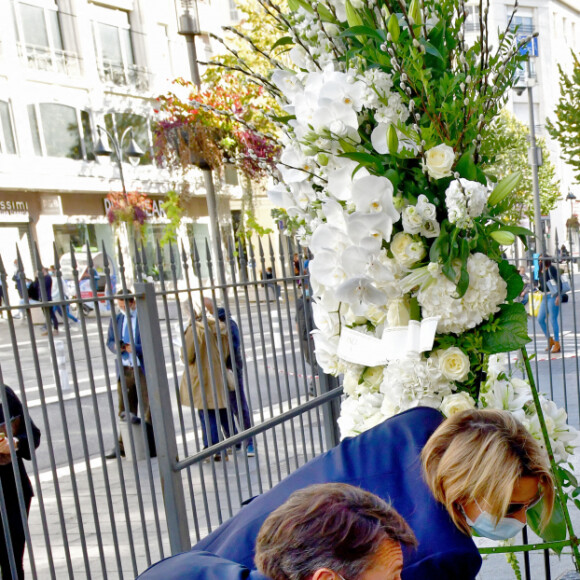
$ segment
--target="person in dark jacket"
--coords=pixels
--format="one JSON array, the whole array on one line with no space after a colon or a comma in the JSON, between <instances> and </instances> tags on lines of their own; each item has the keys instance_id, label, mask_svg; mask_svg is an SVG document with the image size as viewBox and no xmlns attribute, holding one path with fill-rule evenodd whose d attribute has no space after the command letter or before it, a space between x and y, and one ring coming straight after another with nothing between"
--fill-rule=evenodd
<instances>
[{"instance_id":1,"label":"person in dark jacket","mask_svg":"<svg viewBox=\"0 0 580 580\"><path fill-rule=\"evenodd\" d=\"M29 440L25 423L24 412L21 401L10 387L5 386L8 405L8 412L4 409L0 398L0 421L3 425L3 431L0 435L0 476L3 498L0 498L0 503L4 503L6 509L9 526L9 536L15 563L17 576L20 579L24 578L23 563L23 558L25 546L25 535L18 497L18 484L10 452L8 435L4 432L8 429L12 429L17 460L17 471L23 494L27 517L30 508L31 500L34 494L32 486L23 463L24 459L31 460L31 444L36 448L40 445L41 432L30 419L32 441ZM7 535L0 519L0 567L2 578L8 579L12 577Z\"/></svg>"},{"instance_id":2,"label":"person in dark jacket","mask_svg":"<svg viewBox=\"0 0 580 580\"><path fill-rule=\"evenodd\" d=\"M232 341L237 382L238 389L228 391L230 404L232 411L238 422L241 431L251 428L252 424L250 412L245 392L243 378L244 363L243 362L241 338L238 326L234 319L230 315L229 320L229 325ZM249 458L255 456L255 450L253 440L251 437L245 441L246 453ZM214 315L214 306L213 301L207 297L204 300L204 306L210 314ZM217 311L218 317L221 322L226 322L226 310L222 307L218 307ZM230 353L226 361L226 367L233 370L232 358Z\"/></svg>"},{"instance_id":3,"label":"person in dark jacket","mask_svg":"<svg viewBox=\"0 0 580 580\"><path fill-rule=\"evenodd\" d=\"M389 501L410 526L418 542L417 549L404 551L403 580L443 579L448 580L475 580L481 566L481 556L471 537L472 530L489 537L513 537L524 525L527 510L542 497L544 501L543 523L549 519L554 501L554 486L547 459L539 444L508 411L472 410L457 414L446 420L436 409L417 407L396 415L355 437L345 439L336 447L310 461L263 495L257 497L193 548L237 563L250 569L254 566L256 538L265 519L296 491L316 483L337 482L355 485ZM156 573L144 576L147 580L217 578L212 574L172 575L173 570L181 567L181 558L191 559L190 552L170 559L154 567Z\"/></svg>"},{"instance_id":4,"label":"person in dark jacket","mask_svg":"<svg viewBox=\"0 0 580 580\"><path fill-rule=\"evenodd\" d=\"M157 456L150 411L144 361L139 324L137 316L136 303L134 298L118 298L116 302L119 309L115 319L111 318L108 331L107 347L111 352L116 353L118 347L121 353L121 366L116 361L117 378L118 408L119 416L123 419L128 419L132 422L139 422L139 409L137 389L137 375L139 382L140 392L143 403L149 450L151 458ZM123 440L119 437L119 447L112 449L104 456L109 459L116 457L119 452L121 456L125 455ZM121 379L124 375L129 406L129 416L127 417ZM113 325L116 325L119 342L115 342L115 335ZM131 342L131 333L128 325L131 325L133 342ZM133 346L135 350L135 357L132 356Z\"/></svg>"}]
</instances>

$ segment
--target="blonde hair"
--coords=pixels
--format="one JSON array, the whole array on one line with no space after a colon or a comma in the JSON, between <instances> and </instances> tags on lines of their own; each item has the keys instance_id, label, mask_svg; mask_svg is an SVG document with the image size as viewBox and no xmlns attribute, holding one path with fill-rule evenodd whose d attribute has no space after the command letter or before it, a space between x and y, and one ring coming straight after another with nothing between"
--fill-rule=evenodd
<instances>
[{"instance_id":1,"label":"blonde hair","mask_svg":"<svg viewBox=\"0 0 580 580\"><path fill-rule=\"evenodd\" d=\"M485 501L489 506L489 513L499 521L506 513L516 484L521 477L538 477L543 493L542 527L547 524L551 516L554 500L554 484L547 457L539 444L521 423L516 420L512 414L506 411L486 409L460 412L445 420L431 436L422 451L423 475L436 500L445 506L456 526L466 534L472 534L466 520L461 505L474 501Z\"/></svg>"}]
</instances>

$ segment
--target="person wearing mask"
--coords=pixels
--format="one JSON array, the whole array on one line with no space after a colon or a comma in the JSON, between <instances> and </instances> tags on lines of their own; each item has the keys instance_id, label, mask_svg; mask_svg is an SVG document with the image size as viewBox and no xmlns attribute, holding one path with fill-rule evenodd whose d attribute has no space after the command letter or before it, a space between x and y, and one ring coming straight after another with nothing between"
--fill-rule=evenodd
<instances>
[{"instance_id":1,"label":"person wearing mask","mask_svg":"<svg viewBox=\"0 0 580 580\"><path fill-rule=\"evenodd\" d=\"M135 299L131 297L126 299L119 297L116 301L119 311L115 318L111 318L108 331L107 348L114 353L121 352L121 366L116 359L118 403L118 411L120 418L138 424L139 402L137 390L139 386L143 407L150 457L156 457L156 449L150 410L143 352ZM124 444L121 437L119 437L118 447L113 448L104 456L108 459L125 455ZM125 401L123 396L122 377L125 383L129 409L125 409ZM115 339L114 324L116 326L119 343ZM124 295L121 291L118 295Z\"/></svg>"},{"instance_id":2,"label":"person wearing mask","mask_svg":"<svg viewBox=\"0 0 580 580\"><path fill-rule=\"evenodd\" d=\"M448 580L475 580L483 561L471 536L474 532L495 539L508 539L517 535L525 525L527 511L541 500L543 526L550 520L554 499L554 485L547 456L533 436L507 411L474 409L455 414L446 419L435 408L419 407L398 414L353 438L346 438L336 447L312 460L288 476L272 489L254 499L237 514L199 542L192 550L208 552L250 568L253 564L254 548L261 526L270 514L285 502L292 493L315 483L336 482L353 483L389 501L410 526L418 542L416 550L404 550L402 580L419 580L444 578Z\"/></svg>"},{"instance_id":3,"label":"person wearing mask","mask_svg":"<svg viewBox=\"0 0 580 580\"><path fill-rule=\"evenodd\" d=\"M8 409L4 408L0 401L0 479L2 486L3 502L7 513L9 537L16 567L15 577L12 573L8 548L7 534L0 517L0 563L1 577L7 579L16 577L20 580L24 578L23 561L25 545L25 535L18 497L18 485L10 451L9 437L6 429L12 430L17 462L17 472L24 498L27 517L34 493L32 486L25 469L23 459L31 460L31 446L38 448L42 434L31 419L30 421L32 441L28 436L22 403L10 387L5 386Z\"/></svg>"}]
</instances>

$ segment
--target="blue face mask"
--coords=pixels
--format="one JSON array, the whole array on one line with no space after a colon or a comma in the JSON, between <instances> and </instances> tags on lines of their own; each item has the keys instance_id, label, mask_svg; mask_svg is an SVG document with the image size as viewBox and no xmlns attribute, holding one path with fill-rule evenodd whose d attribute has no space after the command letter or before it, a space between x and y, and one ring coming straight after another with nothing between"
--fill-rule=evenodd
<instances>
[{"instance_id":1,"label":"blue face mask","mask_svg":"<svg viewBox=\"0 0 580 580\"><path fill-rule=\"evenodd\" d=\"M473 523L466 515L466 521L471 528L480 535L495 540L506 540L512 538L516 535L524 528L525 524L517 519L509 517L502 517L496 525L494 516L483 510Z\"/></svg>"}]
</instances>

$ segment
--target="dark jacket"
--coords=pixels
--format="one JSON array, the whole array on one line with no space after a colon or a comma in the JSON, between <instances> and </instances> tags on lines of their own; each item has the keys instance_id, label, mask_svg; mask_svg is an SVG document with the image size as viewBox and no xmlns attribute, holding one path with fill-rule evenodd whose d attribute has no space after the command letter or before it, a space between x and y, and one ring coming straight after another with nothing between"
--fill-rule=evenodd
<instances>
[{"instance_id":1,"label":"dark jacket","mask_svg":"<svg viewBox=\"0 0 580 580\"><path fill-rule=\"evenodd\" d=\"M389 501L406 520L414 531L419 544L417 550L406 550L402 579L407 580L474 580L481 566L481 557L472 539L458 530L444 507L435 500L422 478L420 451L444 418L439 412L431 408L419 407L397 415L356 437L343 440L337 447L315 458L287 477L272 489L252 501L237 514L196 545L192 550L209 552L249 568L253 567L254 547L258 531L268 515L287 500L294 491L315 483L344 482L368 490ZM179 565L180 559L191 561L196 560L189 552L170 559L156 566L142 578L149 580L164 580L169 577L184 580L190 578L223 578L216 575L183 572L180 576L172 576L171 571ZM246 576L223 576L227 579L242 578Z\"/></svg>"},{"instance_id":2,"label":"dark jacket","mask_svg":"<svg viewBox=\"0 0 580 580\"><path fill-rule=\"evenodd\" d=\"M18 468L25 498L29 498L34 495L31 483L24 466L23 459L31 460L31 455L30 442L27 434L22 404L17 396L11 388L6 385L6 393L8 401L9 413L5 414L4 409L0 402L0 423L4 423L5 421L20 417L19 425L18 429L14 435L18 438L18 449L16 453L18 460ZM0 477L5 496L8 500L17 501L16 488L17 490L13 467L11 463L4 465L0 465ZM39 446L41 437L40 431L35 424L31 421L33 444L36 449Z\"/></svg>"},{"instance_id":3,"label":"dark jacket","mask_svg":"<svg viewBox=\"0 0 580 580\"><path fill-rule=\"evenodd\" d=\"M553 280L556 285L559 285L560 291L561 294L561 280L558 279L558 272L555 266L551 264L551 265L544 270L539 271L539 278L538 282L540 290L545 293L550 293L550 288L549 290L547 281Z\"/></svg>"},{"instance_id":4,"label":"dark jacket","mask_svg":"<svg viewBox=\"0 0 580 580\"><path fill-rule=\"evenodd\" d=\"M230 315L229 320L229 324L234 352L234 357L237 370L242 372L243 368L243 359L241 349L241 340L238 326L234 319ZM217 311L219 320L225 323L226 319L226 312L224 308L220 307ZM227 368L234 369L231 365L231 357L228 357L226 364Z\"/></svg>"},{"instance_id":5,"label":"dark jacket","mask_svg":"<svg viewBox=\"0 0 580 580\"><path fill-rule=\"evenodd\" d=\"M138 319L136 325L136 330L133 337L134 341L134 352L144 373L145 371L144 360ZM111 319L108 330L107 347L111 352L116 353L117 351L113 327L113 319ZM123 312L119 312L116 316L117 333L120 341L122 340L123 330L123 326L125 315ZM120 377L118 362L116 359L116 367L118 378ZM128 354L132 357L131 353L125 353Z\"/></svg>"}]
</instances>

